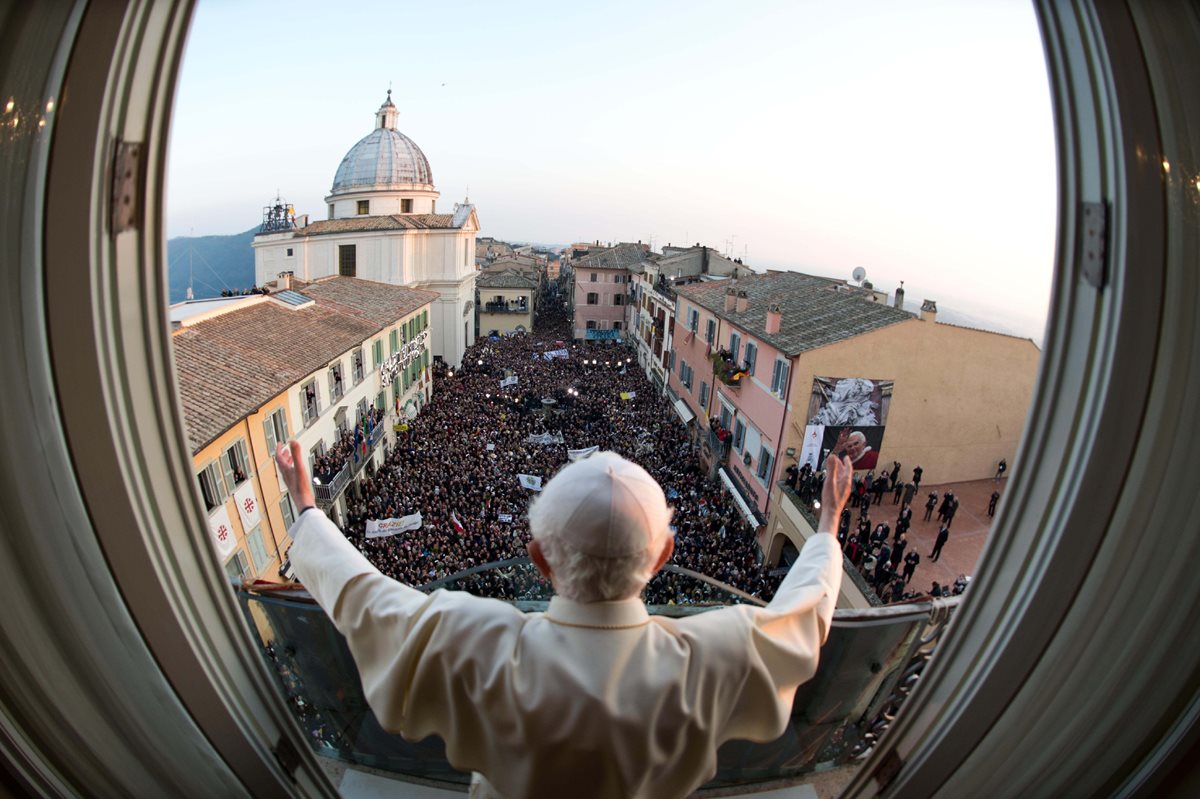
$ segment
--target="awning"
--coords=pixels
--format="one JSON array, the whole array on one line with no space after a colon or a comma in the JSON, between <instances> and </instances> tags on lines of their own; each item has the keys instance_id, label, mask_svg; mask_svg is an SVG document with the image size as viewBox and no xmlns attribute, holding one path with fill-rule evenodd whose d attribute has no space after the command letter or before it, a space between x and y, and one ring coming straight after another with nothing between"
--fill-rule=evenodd
<instances>
[{"instance_id":1,"label":"awning","mask_svg":"<svg viewBox=\"0 0 1200 799\"><path fill-rule=\"evenodd\" d=\"M719 476L723 484L733 498L735 503L749 526L753 529L757 528L760 524L758 519L728 475L724 467L721 467L718 471Z\"/></svg>"},{"instance_id":2,"label":"awning","mask_svg":"<svg viewBox=\"0 0 1200 799\"><path fill-rule=\"evenodd\" d=\"M674 407L677 413L685 425L692 421L695 417L683 399L677 399L674 404Z\"/></svg>"}]
</instances>

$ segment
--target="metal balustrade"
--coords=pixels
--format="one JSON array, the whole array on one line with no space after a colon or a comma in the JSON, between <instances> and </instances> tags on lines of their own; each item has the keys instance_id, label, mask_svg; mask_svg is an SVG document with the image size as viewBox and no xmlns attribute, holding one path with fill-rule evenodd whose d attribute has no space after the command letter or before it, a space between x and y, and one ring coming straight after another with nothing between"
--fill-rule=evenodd
<instances>
[{"instance_id":1,"label":"metal balustrade","mask_svg":"<svg viewBox=\"0 0 1200 799\"><path fill-rule=\"evenodd\" d=\"M731 740L719 749L717 774L704 788L754 788L755 784L795 778L815 770L851 763L863 757L883 736L919 680L961 598L955 597L866 609L838 609L815 676L798 689L787 728L779 739L765 744ZM435 736L413 744L383 730L366 702L356 668L344 639L300 587L285 592L244 589L237 596L261 645L316 753L351 763L462 788L471 777L450 767L442 741ZM503 584L526 598L511 602L522 611L544 611L550 593L526 558L483 565L427 585L422 590L483 588ZM761 605L761 601L695 572L669 567L654 579L670 581L685 604L649 606L651 614L681 618L738 601Z\"/></svg>"}]
</instances>

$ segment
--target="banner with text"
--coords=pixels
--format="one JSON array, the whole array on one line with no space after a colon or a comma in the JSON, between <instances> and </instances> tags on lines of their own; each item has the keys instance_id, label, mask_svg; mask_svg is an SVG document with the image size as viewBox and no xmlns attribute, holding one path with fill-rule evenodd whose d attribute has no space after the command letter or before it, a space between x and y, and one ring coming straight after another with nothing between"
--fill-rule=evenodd
<instances>
[{"instance_id":1,"label":"banner with text","mask_svg":"<svg viewBox=\"0 0 1200 799\"><path fill-rule=\"evenodd\" d=\"M366 524L366 538L372 538L388 537L403 532L420 529L423 523L421 513L416 513L401 517L378 520L368 520Z\"/></svg>"},{"instance_id":2,"label":"banner with text","mask_svg":"<svg viewBox=\"0 0 1200 799\"><path fill-rule=\"evenodd\" d=\"M568 450L568 460L573 462L574 461L582 460L599 451L599 446L593 446L585 448Z\"/></svg>"}]
</instances>

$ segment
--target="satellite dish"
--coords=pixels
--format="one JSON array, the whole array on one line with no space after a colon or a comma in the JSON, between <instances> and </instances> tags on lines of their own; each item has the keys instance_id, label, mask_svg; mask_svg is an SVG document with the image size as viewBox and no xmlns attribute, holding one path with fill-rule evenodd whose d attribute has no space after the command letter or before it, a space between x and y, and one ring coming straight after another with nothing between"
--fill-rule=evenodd
<instances>
[{"instance_id":1,"label":"satellite dish","mask_svg":"<svg viewBox=\"0 0 1200 799\"><path fill-rule=\"evenodd\" d=\"M859 266L855 267L852 273L852 279L857 282L861 283L866 277L866 272L865 268Z\"/></svg>"}]
</instances>

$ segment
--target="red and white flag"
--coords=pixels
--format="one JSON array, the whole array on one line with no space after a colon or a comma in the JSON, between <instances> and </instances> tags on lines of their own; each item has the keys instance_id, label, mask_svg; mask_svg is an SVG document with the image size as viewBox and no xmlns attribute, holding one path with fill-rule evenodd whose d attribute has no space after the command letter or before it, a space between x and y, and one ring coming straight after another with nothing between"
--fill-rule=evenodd
<instances>
[{"instance_id":1,"label":"red and white flag","mask_svg":"<svg viewBox=\"0 0 1200 799\"><path fill-rule=\"evenodd\" d=\"M456 513L452 512L451 517L451 524L455 531L461 534L465 532L465 530L463 526L456 516Z\"/></svg>"}]
</instances>

